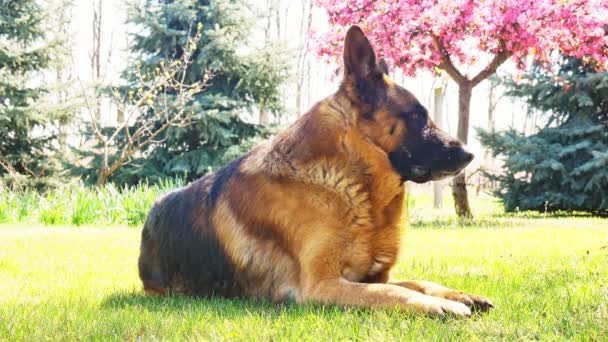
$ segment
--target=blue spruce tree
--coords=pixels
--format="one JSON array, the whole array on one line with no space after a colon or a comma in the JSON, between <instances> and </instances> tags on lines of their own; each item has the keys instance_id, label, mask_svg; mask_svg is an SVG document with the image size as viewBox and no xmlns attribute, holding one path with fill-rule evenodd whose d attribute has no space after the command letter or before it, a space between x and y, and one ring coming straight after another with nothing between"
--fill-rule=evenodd
<instances>
[{"instance_id":1,"label":"blue spruce tree","mask_svg":"<svg viewBox=\"0 0 608 342\"><path fill-rule=\"evenodd\" d=\"M507 211L522 210L584 212L608 215L608 72L598 72L578 59L562 57L557 66L557 73L538 67L533 68L519 83L507 82L510 95L523 99L534 109L543 113L547 124L535 134L527 137L513 130L498 132L478 130L483 144L490 149L495 156L500 156L504 161L504 174L493 176L500 184L497 194L504 204Z\"/></svg>"}]
</instances>

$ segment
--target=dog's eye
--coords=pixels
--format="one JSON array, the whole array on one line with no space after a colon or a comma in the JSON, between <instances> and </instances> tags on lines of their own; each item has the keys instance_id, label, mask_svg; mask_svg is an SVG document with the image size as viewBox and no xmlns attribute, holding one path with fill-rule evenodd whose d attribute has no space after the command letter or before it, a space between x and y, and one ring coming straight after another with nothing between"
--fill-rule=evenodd
<instances>
[{"instance_id":1,"label":"dog's eye","mask_svg":"<svg viewBox=\"0 0 608 342\"><path fill-rule=\"evenodd\" d=\"M389 132L390 135L393 135L396 129L397 124L396 123L392 125Z\"/></svg>"},{"instance_id":2,"label":"dog's eye","mask_svg":"<svg viewBox=\"0 0 608 342\"><path fill-rule=\"evenodd\" d=\"M402 117L409 121L414 121L418 119L419 115L419 113L415 111L406 111L401 114Z\"/></svg>"}]
</instances>

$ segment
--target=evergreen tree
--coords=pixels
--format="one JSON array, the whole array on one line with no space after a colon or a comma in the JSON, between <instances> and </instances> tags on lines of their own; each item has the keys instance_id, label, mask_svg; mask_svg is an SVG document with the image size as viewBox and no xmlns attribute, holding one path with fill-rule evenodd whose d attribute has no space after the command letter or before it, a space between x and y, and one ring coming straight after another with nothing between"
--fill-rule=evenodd
<instances>
[{"instance_id":1,"label":"evergreen tree","mask_svg":"<svg viewBox=\"0 0 608 342\"><path fill-rule=\"evenodd\" d=\"M503 201L507 211L524 210L554 211L561 210L608 214L608 72L595 72L593 68L574 58L562 58L557 65L557 70L552 72L536 66L519 82L507 81L508 94L522 99L535 109L543 113L547 124L535 134L527 137L513 130L498 132L478 130L482 141L495 155L504 158L504 174L494 176L499 182L500 188L497 194Z\"/></svg>"},{"instance_id":2,"label":"evergreen tree","mask_svg":"<svg viewBox=\"0 0 608 342\"><path fill-rule=\"evenodd\" d=\"M8 178L14 181L17 177L25 175L39 177L47 172L48 162L44 151L52 138L41 129L48 120L37 107L37 101L44 92L43 88L35 85L31 78L48 66L52 56L53 46L45 41L45 36L42 21L44 12L37 0L0 0L0 177Z\"/></svg>"},{"instance_id":3,"label":"evergreen tree","mask_svg":"<svg viewBox=\"0 0 608 342\"><path fill-rule=\"evenodd\" d=\"M274 46L256 44L251 35L255 14L247 10L246 3L240 0L184 0L168 1L150 0L141 7L133 7L129 22L137 27L130 50L136 58L125 74L131 92L137 92L139 86L134 75L154 72L158 67L181 57L189 40L196 32L199 25L203 26L202 37L198 42L183 82L185 86L200 81L207 73L211 77L208 85L203 92L194 95L187 111L193 113L191 125L170 127L157 138L158 143L153 144L110 177L113 181L121 183L135 183L143 178L154 181L164 177L184 176L191 180L209 172L223 163L227 154L233 155L235 145L248 145L249 141L264 132L264 128L243 120L248 115L253 118L255 109L278 112L281 108L279 88L286 78L288 65L283 50Z\"/></svg>"}]
</instances>

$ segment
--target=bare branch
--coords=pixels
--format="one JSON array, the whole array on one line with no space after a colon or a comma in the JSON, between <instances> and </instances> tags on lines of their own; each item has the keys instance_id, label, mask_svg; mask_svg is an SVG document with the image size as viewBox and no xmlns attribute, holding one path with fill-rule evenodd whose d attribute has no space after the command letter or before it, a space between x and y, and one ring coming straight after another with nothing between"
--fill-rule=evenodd
<instances>
[{"instance_id":1,"label":"bare branch","mask_svg":"<svg viewBox=\"0 0 608 342\"><path fill-rule=\"evenodd\" d=\"M154 71L142 73L142 68L137 67L135 76L138 83L136 91L130 91L128 97L120 96L117 91L113 92L114 101L123 108L123 113L128 113L125 120L117 125L108 137L103 137L104 147L103 145L104 163L100 171L97 185L101 185L110 176L121 167L129 162L135 154L139 152L148 145L162 143L165 139L159 139L159 135L171 127L186 127L192 123L191 112L186 113L186 107L193 97L205 89L211 76L207 73L203 75L203 80L189 84L185 84L188 68L192 63L191 58L201 37L201 26L198 26L195 36L189 40L181 58L167 63L161 63ZM148 115L137 117L137 127L132 131L129 123L133 118L144 113ZM117 156L110 166L107 161L110 154ZM119 141L118 136L124 130L126 141ZM91 115L92 122L97 127L95 116ZM169 101L169 93L174 95L173 101Z\"/></svg>"},{"instance_id":2,"label":"bare branch","mask_svg":"<svg viewBox=\"0 0 608 342\"><path fill-rule=\"evenodd\" d=\"M445 70L456 83L460 85L462 83L469 81L465 76L460 73L457 69L452 62L449 54L443 45L438 37L434 35L431 35L432 41L434 46L440 54L441 62L438 66L441 69Z\"/></svg>"},{"instance_id":3,"label":"bare branch","mask_svg":"<svg viewBox=\"0 0 608 342\"><path fill-rule=\"evenodd\" d=\"M97 119L94 114L94 110L90 102L82 81L79 76L77 76L77 80L80 87L85 102L85 106L87 109L88 114L90 115L92 127L94 132L100 143L104 143L106 140L105 138L99 129Z\"/></svg>"},{"instance_id":4,"label":"bare branch","mask_svg":"<svg viewBox=\"0 0 608 342\"><path fill-rule=\"evenodd\" d=\"M1 157L0 158L0 165L11 177L15 177L20 174L19 173L12 165L9 161Z\"/></svg>"},{"instance_id":5,"label":"bare branch","mask_svg":"<svg viewBox=\"0 0 608 342\"><path fill-rule=\"evenodd\" d=\"M471 81L473 87L475 86L488 77L496 72L497 68L501 65L512 56L512 52L507 50L503 48L496 54L491 62L479 73L474 77Z\"/></svg>"}]
</instances>

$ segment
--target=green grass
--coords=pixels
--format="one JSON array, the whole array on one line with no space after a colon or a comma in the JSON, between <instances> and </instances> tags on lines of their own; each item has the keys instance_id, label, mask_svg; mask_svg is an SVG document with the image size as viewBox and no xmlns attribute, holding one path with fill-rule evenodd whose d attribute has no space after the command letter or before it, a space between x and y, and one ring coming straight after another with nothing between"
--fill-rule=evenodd
<instances>
[{"instance_id":1,"label":"green grass","mask_svg":"<svg viewBox=\"0 0 608 342\"><path fill-rule=\"evenodd\" d=\"M171 179L155 185L143 185L118 187L110 184L100 188L86 187L81 184L70 185L41 194L30 190L15 192L8 189L0 189L0 223L22 223L50 225L72 225L76 226L91 225L115 225L122 224L132 226L138 226L142 224L155 200L159 195L175 188L183 185L184 181L180 179Z\"/></svg>"},{"instance_id":2,"label":"green grass","mask_svg":"<svg viewBox=\"0 0 608 342\"><path fill-rule=\"evenodd\" d=\"M477 315L468 320L438 319L384 310L343 309L329 306L299 306L291 303L276 305L264 301L186 298L182 297L149 298L142 295L136 267L140 230L125 227L87 228L33 226L29 224L0 224L0 340L16 341L67 340L272 340L369 340L373 341L434 340L605 340L608 330L608 220L588 217L546 217L541 214L500 216L495 202L484 198L475 203L486 211L477 221L459 223L451 218L449 209L442 211L427 209L430 219L417 218L406 232L402 258L394 271L395 278L433 280L452 287L489 296L497 307L490 314ZM416 206L427 207L422 196Z\"/></svg>"}]
</instances>

